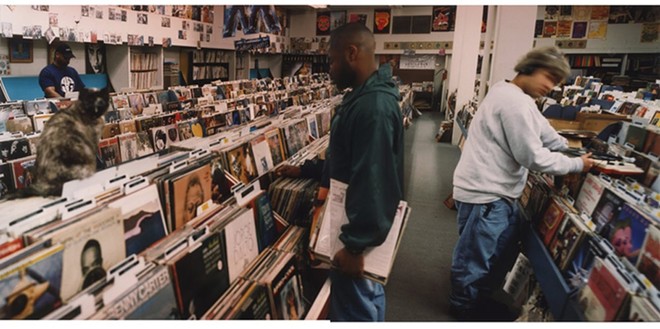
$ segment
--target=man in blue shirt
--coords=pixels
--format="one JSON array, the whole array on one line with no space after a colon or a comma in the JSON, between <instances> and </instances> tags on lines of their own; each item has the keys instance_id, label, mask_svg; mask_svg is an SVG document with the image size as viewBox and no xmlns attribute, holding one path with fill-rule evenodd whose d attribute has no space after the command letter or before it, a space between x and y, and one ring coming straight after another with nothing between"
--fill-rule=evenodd
<instances>
[{"instance_id":1,"label":"man in blue shirt","mask_svg":"<svg viewBox=\"0 0 660 329\"><path fill-rule=\"evenodd\" d=\"M85 88L85 86L78 73L73 67L69 67L70 59L75 57L69 45L62 43L56 47L54 57L54 62L41 70L39 77L39 83L47 98L52 98L65 97L67 92L73 92Z\"/></svg>"}]
</instances>

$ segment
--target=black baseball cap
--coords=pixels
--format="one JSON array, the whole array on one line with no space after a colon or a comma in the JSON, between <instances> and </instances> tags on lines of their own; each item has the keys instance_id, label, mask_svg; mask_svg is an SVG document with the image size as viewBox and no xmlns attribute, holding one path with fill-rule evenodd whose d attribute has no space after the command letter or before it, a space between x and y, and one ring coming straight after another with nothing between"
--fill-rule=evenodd
<instances>
[{"instance_id":1,"label":"black baseball cap","mask_svg":"<svg viewBox=\"0 0 660 329\"><path fill-rule=\"evenodd\" d=\"M61 43L56 47L55 51L61 53L66 58L75 58L75 56L72 51L69 45L65 43Z\"/></svg>"}]
</instances>

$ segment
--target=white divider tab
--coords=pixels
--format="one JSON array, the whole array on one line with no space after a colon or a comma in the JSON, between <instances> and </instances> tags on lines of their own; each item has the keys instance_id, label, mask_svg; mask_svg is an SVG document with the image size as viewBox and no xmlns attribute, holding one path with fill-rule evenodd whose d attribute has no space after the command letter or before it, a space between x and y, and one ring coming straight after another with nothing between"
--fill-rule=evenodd
<instances>
[{"instance_id":1,"label":"white divider tab","mask_svg":"<svg viewBox=\"0 0 660 329\"><path fill-rule=\"evenodd\" d=\"M170 166L169 173L171 174L180 170L186 167L187 165L187 161L183 160L185 161L173 162Z\"/></svg>"},{"instance_id":2,"label":"white divider tab","mask_svg":"<svg viewBox=\"0 0 660 329\"><path fill-rule=\"evenodd\" d=\"M127 195L134 193L134 192L146 187L150 184L149 183L148 179L144 177L138 176L129 181L125 183L124 184L124 194Z\"/></svg>"},{"instance_id":3,"label":"white divider tab","mask_svg":"<svg viewBox=\"0 0 660 329\"><path fill-rule=\"evenodd\" d=\"M123 185L130 180L126 175L119 175L121 176L114 177L108 180L104 185L104 190L106 191L114 188L117 187L123 188Z\"/></svg>"},{"instance_id":4,"label":"white divider tab","mask_svg":"<svg viewBox=\"0 0 660 329\"><path fill-rule=\"evenodd\" d=\"M90 199L84 200L77 201L73 203L65 208L62 214L62 220L64 221L72 218L79 214L92 209L96 207L96 203L94 199Z\"/></svg>"},{"instance_id":5,"label":"white divider tab","mask_svg":"<svg viewBox=\"0 0 660 329\"><path fill-rule=\"evenodd\" d=\"M246 205L260 193L261 189L260 185L259 180L255 180L254 182L242 188L237 189L234 193L235 198L236 202L240 207L244 207Z\"/></svg>"},{"instance_id":6,"label":"white divider tab","mask_svg":"<svg viewBox=\"0 0 660 329\"><path fill-rule=\"evenodd\" d=\"M182 240L178 241L166 250L163 256L164 260L166 261L172 258L172 257L188 247L188 242L187 238Z\"/></svg>"},{"instance_id":7,"label":"white divider tab","mask_svg":"<svg viewBox=\"0 0 660 329\"><path fill-rule=\"evenodd\" d=\"M104 292L102 297L104 305L107 305L131 287L138 283L137 274L141 272L145 267L144 259L133 254L120 263L109 269L106 279L108 281L113 281L113 286Z\"/></svg>"}]
</instances>

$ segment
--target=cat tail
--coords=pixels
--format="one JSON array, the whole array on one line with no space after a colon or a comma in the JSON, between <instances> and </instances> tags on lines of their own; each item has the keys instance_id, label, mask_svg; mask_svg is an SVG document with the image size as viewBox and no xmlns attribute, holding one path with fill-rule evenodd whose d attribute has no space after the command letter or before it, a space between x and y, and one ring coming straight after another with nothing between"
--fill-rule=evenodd
<instances>
[{"instance_id":1,"label":"cat tail","mask_svg":"<svg viewBox=\"0 0 660 329\"><path fill-rule=\"evenodd\" d=\"M51 196L47 191L41 190L37 184L33 184L23 189L18 190L12 193L6 195L5 200L11 200L27 198L38 196L45 197Z\"/></svg>"}]
</instances>

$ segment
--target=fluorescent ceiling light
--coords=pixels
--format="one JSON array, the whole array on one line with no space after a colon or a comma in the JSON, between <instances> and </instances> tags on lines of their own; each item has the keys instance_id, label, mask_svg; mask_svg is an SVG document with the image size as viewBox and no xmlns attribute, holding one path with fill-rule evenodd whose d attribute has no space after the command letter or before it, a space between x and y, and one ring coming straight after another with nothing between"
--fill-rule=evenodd
<instances>
[{"instance_id":1,"label":"fluorescent ceiling light","mask_svg":"<svg viewBox=\"0 0 660 329\"><path fill-rule=\"evenodd\" d=\"M322 9L327 8L327 5L310 5L310 7L317 9Z\"/></svg>"}]
</instances>

